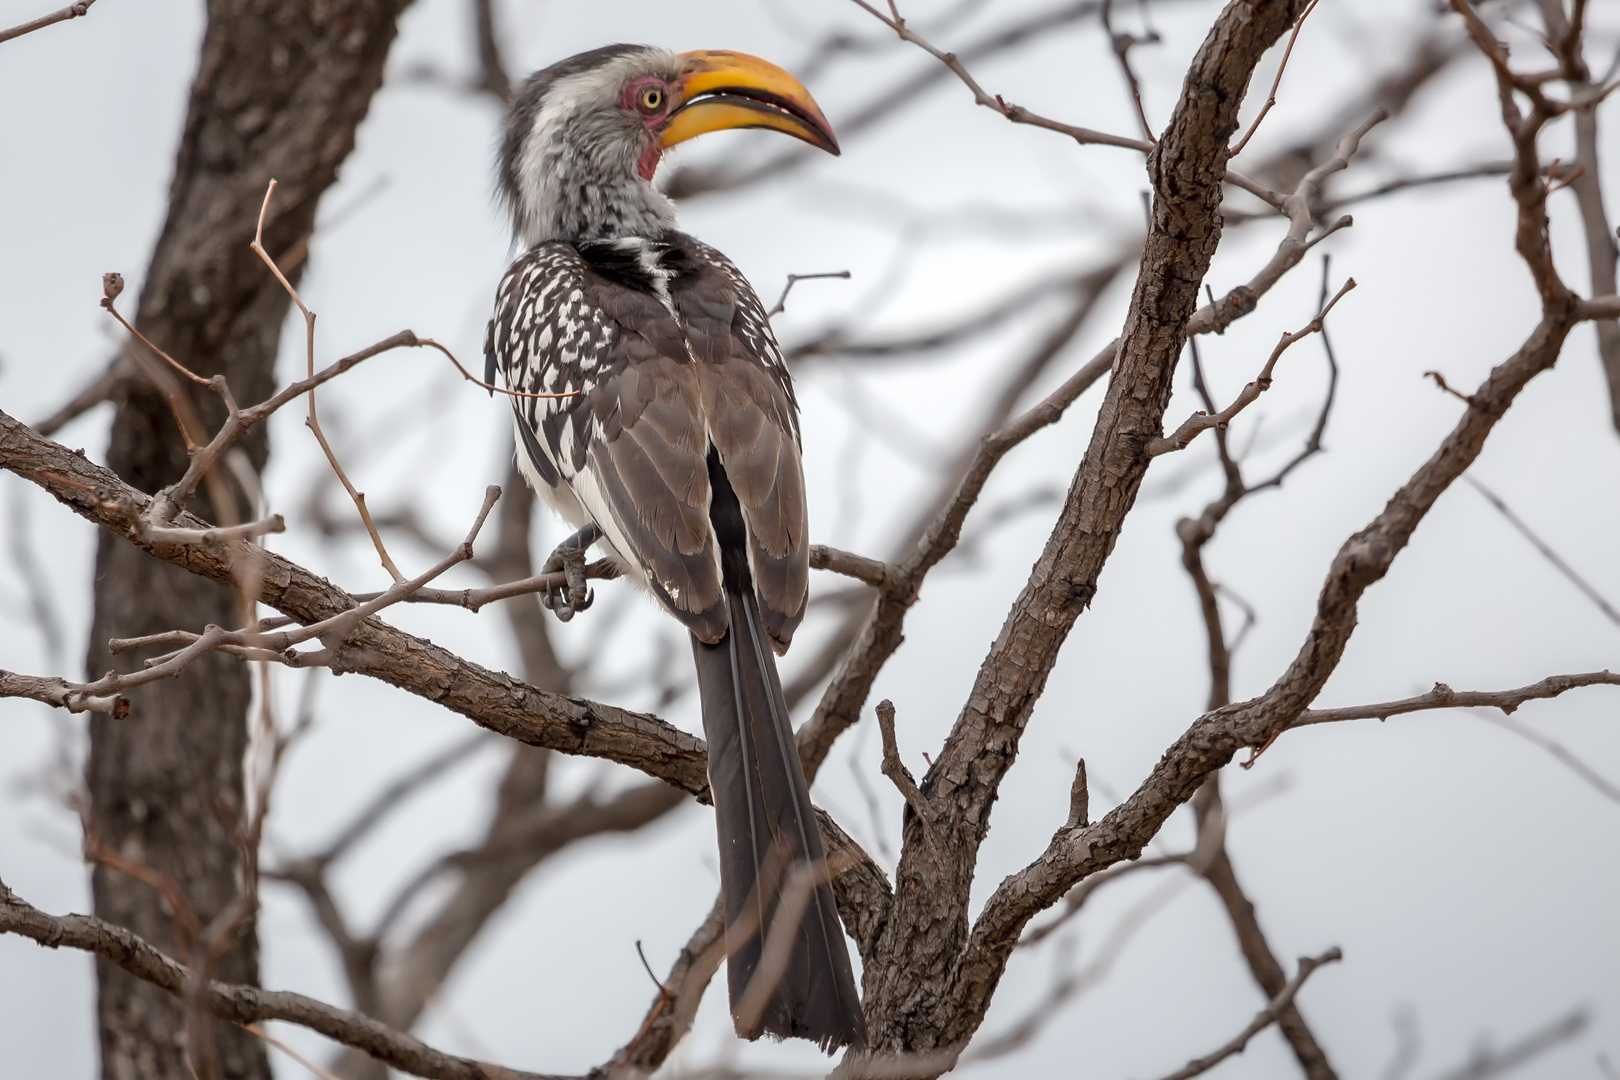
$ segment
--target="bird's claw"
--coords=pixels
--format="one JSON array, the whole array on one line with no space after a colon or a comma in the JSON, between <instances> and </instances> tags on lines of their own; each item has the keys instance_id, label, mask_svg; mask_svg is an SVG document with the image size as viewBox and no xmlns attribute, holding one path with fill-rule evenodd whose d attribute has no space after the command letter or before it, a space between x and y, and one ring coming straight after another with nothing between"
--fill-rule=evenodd
<instances>
[{"instance_id":1,"label":"bird's claw","mask_svg":"<svg viewBox=\"0 0 1620 1080\"><path fill-rule=\"evenodd\" d=\"M567 622L576 614L589 609L594 602L594 590L588 589L585 576L585 552L603 534L595 525L584 527L557 546L543 566L541 572L545 574L562 572L566 583L560 588L552 588L540 591L539 598L543 606L554 613L560 622Z\"/></svg>"}]
</instances>

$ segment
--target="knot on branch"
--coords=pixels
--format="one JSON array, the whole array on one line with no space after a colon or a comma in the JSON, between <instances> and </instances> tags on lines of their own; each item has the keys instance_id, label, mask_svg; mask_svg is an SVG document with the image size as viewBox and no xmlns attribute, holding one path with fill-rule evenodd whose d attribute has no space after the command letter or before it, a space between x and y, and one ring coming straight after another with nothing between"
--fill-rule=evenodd
<instances>
[{"instance_id":1,"label":"knot on branch","mask_svg":"<svg viewBox=\"0 0 1620 1080\"><path fill-rule=\"evenodd\" d=\"M1341 579L1346 585L1356 588L1363 588L1380 578L1387 570L1393 556L1388 540L1380 535L1354 537L1344 545L1333 566L1334 576Z\"/></svg>"},{"instance_id":2,"label":"knot on branch","mask_svg":"<svg viewBox=\"0 0 1620 1080\"><path fill-rule=\"evenodd\" d=\"M1095 595L1096 585L1088 580L1072 580L1068 582L1068 596L1075 601L1083 608L1089 605Z\"/></svg>"},{"instance_id":3,"label":"knot on branch","mask_svg":"<svg viewBox=\"0 0 1620 1080\"><path fill-rule=\"evenodd\" d=\"M1230 324L1252 312L1258 305L1259 293L1248 285L1244 284L1235 287L1214 305L1213 316L1215 333L1222 334Z\"/></svg>"}]
</instances>

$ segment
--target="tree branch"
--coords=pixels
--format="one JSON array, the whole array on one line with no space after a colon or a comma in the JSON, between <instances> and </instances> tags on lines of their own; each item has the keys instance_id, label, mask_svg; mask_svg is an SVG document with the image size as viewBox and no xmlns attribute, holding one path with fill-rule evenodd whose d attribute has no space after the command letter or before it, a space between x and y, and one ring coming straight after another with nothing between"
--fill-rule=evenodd
<instances>
[{"instance_id":1,"label":"tree branch","mask_svg":"<svg viewBox=\"0 0 1620 1080\"><path fill-rule=\"evenodd\" d=\"M1164 1080L1188 1080L1205 1072L1226 1059L1242 1051L1253 1037L1278 1020L1282 1013L1292 1005L1293 1000L1309 977L1317 968L1342 958L1341 949L1334 947L1317 958L1301 958L1298 972L1283 989L1250 1023L1238 1036L1211 1054L1189 1062L1187 1066L1167 1076Z\"/></svg>"},{"instance_id":2,"label":"tree branch","mask_svg":"<svg viewBox=\"0 0 1620 1080\"><path fill-rule=\"evenodd\" d=\"M345 1045L355 1047L396 1068L432 1080L563 1080L444 1054L369 1017L338 1008L300 994L210 981L200 994L202 1006L214 1016L241 1025L276 1019L305 1027ZM0 881L0 932L25 936L48 948L68 947L92 953L141 979L180 997L189 976L189 970L127 930L89 915L50 916L27 904Z\"/></svg>"},{"instance_id":3,"label":"tree branch","mask_svg":"<svg viewBox=\"0 0 1620 1080\"><path fill-rule=\"evenodd\" d=\"M76 2L49 14L0 32L0 44L51 25L86 15L94 0L76 0Z\"/></svg>"},{"instance_id":4,"label":"tree branch","mask_svg":"<svg viewBox=\"0 0 1620 1080\"><path fill-rule=\"evenodd\" d=\"M505 675L492 672L372 617L357 624L325 661L334 671L366 674L448 707L486 728L528 744L617 761L706 799L708 790L704 743L653 716L540 690ZM236 572L249 559L259 568L261 601L306 625L342 616L360 606L348 593L281 556L245 542L217 551L202 546L152 543L132 534L127 514L145 511L150 498L121 481L118 477L0 412L0 466L42 487L81 516L120 535L147 553L234 589ZM206 529L207 524L185 513L176 522L183 527Z\"/></svg>"},{"instance_id":5,"label":"tree branch","mask_svg":"<svg viewBox=\"0 0 1620 1080\"><path fill-rule=\"evenodd\" d=\"M1507 714L1514 713L1524 702L1556 697L1576 688L1598 685L1620 685L1620 675L1605 670L1599 672L1550 676L1536 683L1516 689L1497 691L1456 691L1442 683L1436 683L1434 689L1423 695L1377 704L1318 710L1312 709L1302 711L1290 727L1363 719L1385 720L1392 716L1425 710L1472 707L1496 708Z\"/></svg>"},{"instance_id":6,"label":"tree branch","mask_svg":"<svg viewBox=\"0 0 1620 1080\"><path fill-rule=\"evenodd\" d=\"M1207 777L1226 764L1241 745L1261 750L1299 718L1333 672L1356 625L1358 601L1366 589L1381 579L1436 500L1475 461L1492 429L1532 378L1554 365L1579 315L1578 305L1545 264L1535 275L1542 292L1543 317L1517 352L1495 368L1472 397L1472 404L1432 457L1397 491L1379 517L1345 542L1333 562L1320 596L1312 629L1292 664L1263 696L1206 713L1171 746L1150 775L1126 801L1089 829L1061 830L1045 853L1027 868L1006 878L987 902L964 950L964 968L984 972L959 990L976 1000L993 988L995 976L1029 918L1058 899L1075 882L1118 861L1135 857L1176 807L1190 799ZM1540 182L1533 137L1524 138L1523 126L1514 128L1516 163L1510 186L1519 209L1516 241L1521 257L1534 269L1549 257L1544 244L1545 188Z\"/></svg>"}]
</instances>

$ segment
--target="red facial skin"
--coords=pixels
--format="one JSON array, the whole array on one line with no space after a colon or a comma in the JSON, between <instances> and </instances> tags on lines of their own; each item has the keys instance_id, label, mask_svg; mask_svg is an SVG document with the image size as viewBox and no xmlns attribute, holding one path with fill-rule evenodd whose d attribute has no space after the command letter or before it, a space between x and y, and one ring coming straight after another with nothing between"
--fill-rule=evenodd
<instances>
[{"instance_id":1,"label":"red facial skin","mask_svg":"<svg viewBox=\"0 0 1620 1080\"><path fill-rule=\"evenodd\" d=\"M651 137L647 146L638 159L637 168L638 175L647 182L652 180L661 158L661 152L656 137L658 129L667 121L675 94L674 89L664 81L654 76L644 76L631 81L626 87L621 98L621 107L640 118ZM662 91L660 106L652 111L644 108L641 101L642 91L649 86L656 87Z\"/></svg>"}]
</instances>

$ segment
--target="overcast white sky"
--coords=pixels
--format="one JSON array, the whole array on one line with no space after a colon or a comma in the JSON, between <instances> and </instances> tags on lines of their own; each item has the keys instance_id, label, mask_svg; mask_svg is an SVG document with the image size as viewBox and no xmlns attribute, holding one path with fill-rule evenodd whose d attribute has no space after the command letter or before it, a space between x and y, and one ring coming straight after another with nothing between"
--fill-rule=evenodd
<instances>
[{"instance_id":1,"label":"overcast white sky","mask_svg":"<svg viewBox=\"0 0 1620 1080\"><path fill-rule=\"evenodd\" d=\"M1459 711L1310 729L1286 735L1250 773L1231 769L1232 855L1280 958L1344 948L1345 961L1314 976L1300 1003L1342 1077L1383 1076L1403 1010L1421 1031L1420 1077L1459 1062L1480 1039L1502 1044L1582 1004L1593 1016L1588 1031L1519 1075L1598 1078L1597 1055L1620 1056L1620 810L1546 752L1478 716ZM1085 267L1133 238L1141 220L1141 158L1005 123L951 83L788 180L686 207L685 227L730 254L769 300L788 273L850 268L853 280L801 285L777 328L789 340L851 313L900 329L971 309L1055 267ZM1432 451L1462 408L1420 377L1429 368L1468 388L1517 347L1537 315L1503 182L1486 179L1356 207L1356 226L1322 245L1359 284L1330 323L1343 374L1325 453L1235 513L1206 554L1211 572L1260 613L1235 663L1234 696L1262 692L1297 651L1331 555ZM201 4L179 0L105 0L87 17L0 48L0 409L41 419L99 369L115 342L96 304L102 271L122 270L135 296L161 218L201 28ZM397 77L421 62L463 72L473 56L464 0L421 0L404 17L389 72L322 218L385 183L353 216L317 237L304 290L331 358L409 326L476 359L492 292L511 250L490 190L498 111L490 101ZM599 1063L632 1033L652 995L632 942L663 970L710 904L716 884L709 811L692 805L639 836L602 841L544 864L474 946L418 1030L435 1045L538 1071L579 1072ZM1041 849L1064 815L1074 757L1089 761L1094 816L1129 791L1201 709L1207 688L1195 602L1173 527L1218 490L1209 441L1160 460L1050 683L998 805L975 888L976 901ZM1360 628L1321 705L1402 698L1435 683L1486 690L1620 664L1620 633L1466 485L1443 496L1391 573L1362 602ZM1025 1054L971 1070L982 1077L1158 1075L1228 1039L1262 1004L1211 891L1189 882L1123 951L1107 980L1068 1005ZM814 539L881 555L928 478L855 404L876 401L926 447L952 448L1007 364L1053 314L1040 307L1014 331L925 365L820 364L800 375ZM331 388L322 412L374 508L421 499L446 536L460 536L507 451L505 410L426 355L398 353L373 361ZM1602 592L1620 598L1620 453L1588 327L1500 424L1471 474L1496 489ZM1056 513L1049 503L936 572L873 696L896 701L901 748L916 770L943 738ZM269 854L308 851L395 774L467 735L469 722L383 685L348 677L320 687L318 730L287 760ZM517 0L500 5L510 61L521 72L611 40L742 49L794 67L820 27L875 28L843 0L578 5ZM47 911L89 910L74 821L39 785L79 721L14 699L0 703L0 878ZM92 961L0 938L0 1075L87 1078L95 1071ZM1307 26L1256 157L1346 100L1427 26L1429 4L1326 0ZM78 674L88 627L92 530L14 477L0 475L0 524L9 539L21 514L64 623L66 651L54 658L17 608L24 589L13 561L0 559L0 667ZM418 865L479 835L504 758L495 744L400 813L338 876L341 895L362 925ZM1100 30L1088 23L975 73L994 93L1090 127L1132 132L1134 121ZM1382 161L1343 185L1351 191L1389 174L1507 156L1486 64L1468 56L1383 138ZM384 579L366 548L322 545L302 520L303 494L323 466L297 414L277 417L267 491L292 527L274 546L358 592ZM1070 947L1087 963L1128 913L1181 872L1167 871L1103 893L1069 938L1015 959L983 1031L1003 1031L1043 994ZM814 793L872 853L897 841L901 801L877 776L878 740L863 729L844 737ZM340 969L298 897L269 886L261 929L266 984L343 1001ZM1203 354L1218 397L1229 398L1258 368L1276 337L1313 314L1320 268L1313 260ZM1302 439L1325 381L1318 343L1288 353L1274 389L1233 430L1262 472ZM1524 707L1517 716L1620 781L1620 692L1600 687ZM1088 439L1098 392L1002 464L986 503L1066 484ZM1163 45L1136 53L1148 115L1160 126L1217 4L1155 4ZM611 610L627 607L610 670L633 671L670 627L622 586L607 584L595 609L554 635L576 657ZM394 609L392 620L495 668L517 665L499 615ZM696 1034L671 1068L730 1055L778 1069L815 1065L804 1046L733 1047L721 993L710 993ZM874 91L929 61L889 51L811 83L833 125ZM1251 275L1283 233L1269 222L1232 233L1209 274L1217 294ZM1118 331L1128 280L1053 369L1054 384ZM1276 1033L1266 1033L1221 1076L1292 1077L1298 1069ZM1586 288L1573 200L1555 198L1554 247L1562 272ZM691 148L693 159L779 150L773 135L733 132ZM1620 106L1603 125L1610 215L1620 214ZM57 436L101 458L109 412L101 409ZM989 209L1044 216L1034 231L975 227ZM908 217L928 211L943 224L903 261ZM572 762L562 783L620 782L599 762ZM37 0L0 0L0 26L38 14ZM879 790L881 825L868 814L853 767ZM1192 829L1178 814L1160 844L1178 850ZM438 554L399 542L402 562L426 567ZM682 700L669 719L697 731L694 704ZM1174 422L1198 405L1185 388L1169 409ZM1602 61L1617 39L1611 21L1591 52ZM1567 145L1567 126L1544 140L1549 159ZM282 364L290 375L301 335L287 335ZM324 1056L319 1039L281 1033ZM279 1057L278 1076L308 1075Z\"/></svg>"}]
</instances>

